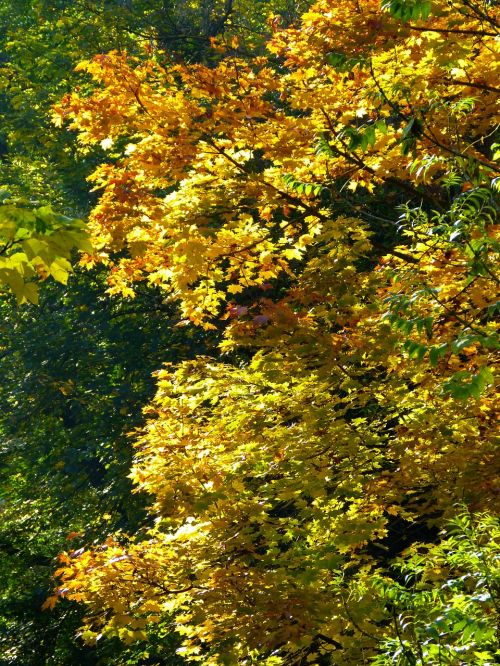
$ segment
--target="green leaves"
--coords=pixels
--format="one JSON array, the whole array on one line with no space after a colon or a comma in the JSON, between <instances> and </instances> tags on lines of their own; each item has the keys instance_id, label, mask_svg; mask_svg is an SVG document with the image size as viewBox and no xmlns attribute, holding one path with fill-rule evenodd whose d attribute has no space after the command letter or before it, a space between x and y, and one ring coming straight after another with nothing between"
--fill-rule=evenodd
<instances>
[{"instance_id":1,"label":"green leaves","mask_svg":"<svg viewBox=\"0 0 500 666\"><path fill-rule=\"evenodd\" d=\"M326 61L339 72L346 72L351 71L355 66L362 67L366 64L366 59L362 56L347 56L346 54L337 52L331 52L326 55Z\"/></svg>"},{"instance_id":2,"label":"green leaves","mask_svg":"<svg viewBox=\"0 0 500 666\"><path fill-rule=\"evenodd\" d=\"M323 185L319 184L301 182L294 179L293 175L284 175L283 179L287 186L299 194L302 194L308 196L314 196L318 197L325 189Z\"/></svg>"},{"instance_id":3,"label":"green leaves","mask_svg":"<svg viewBox=\"0 0 500 666\"><path fill-rule=\"evenodd\" d=\"M55 213L50 206L32 207L21 200L11 199L4 190L0 210L0 282L14 294L19 304L30 302L34 304L38 303L38 287L35 280L51 277L58 282L65 284L72 269L69 259L73 250L92 252L92 247L87 236L83 222Z\"/></svg>"},{"instance_id":4,"label":"green leaves","mask_svg":"<svg viewBox=\"0 0 500 666\"><path fill-rule=\"evenodd\" d=\"M383 0L382 5L382 9L389 12L394 18L407 22L411 20L425 20L431 15L432 4L430 0Z\"/></svg>"},{"instance_id":5,"label":"green leaves","mask_svg":"<svg viewBox=\"0 0 500 666\"><path fill-rule=\"evenodd\" d=\"M339 135L338 137L347 141L349 149L353 151L360 149L364 152L375 146L377 138L377 131L381 134L387 134L387 126L384 120L378 120L374 123L366 123L358 127L346 126Z\"/></svg>"},{"instance_id":6,"label":"green leaves","mask_svg":"<svg viewBox=\"0 0 500 666\"><path fill-rule=\"evenodd\" d=\"M488 386L494 384L494 377L491 369L487 367L482 367L478 373L474 374L468 371L460 371L456 373L448 380L443 385L443 392L449 394L454 398L461 400L466 400L471 397L478 399Z\"/></svg>"},{"instance_id":7,"label":"green leaves","mask_svg":"<svg viewBox=\"0 0 500 666\"><path fill-rule=\"evenodd\" d=\"M402 155L407 155L416 149L416 139L421 135L422 131L421 123L419 119L412 117L408 121L403 130L400 138L401 150Z\"/></svg>"},{"instance_id":8,"label":"green leaves","mask_svg":"<svg viewBox=\"0 0 500 666\"><path fill-rule=\"evenodd\" d=\"M407 340L403 345L403 350L408 353L409 358L414 358L418 360L422 360L428 351L428 347L417 342L411 340Z\"/></svg>"},{"instance_id":9,"label":"green leaves","mask_svg":"<svg viewBox=\"0 0 500 666\"><path fill-rule=\"evenodd\" d=\"M447 354L458 356L475 345L479 345L486 349L498 349L500 345L496 333L487 336L465 332L450 342L443 342L439 344L430 345L408 338L401 343L402 350L407 353L409 358L421 361L427 356L430 364L433 368L437 367L440 359L444 358ZM465 400L471 397L479 399L481 395L489 386L494 384L494 378L492 372L488 367L484 366L475 374L466 370L456 372L442 384L442 391L456 399ZM431 341L434 317L418 317L409 319L389 311L382 316L382 320L388 321L394 329L408 336L415 330L421 334L425 331L427 338Z\"/></svg>"},{"instance_id":10,"label":"green leaves","mask_svg":"<svg viewBox=\"0 0 500 666\"><path fill-rule=\"evenodd\" d=\"M439 359L444 357L448 349L448 344L446 343L439 344L441 345L434 346L429 349L429 360L432 366L437 367Z\"/></svg>"},{"instance_id":11,"label":"green leaves","mask_svg":"<svg viewBox=\"0 0 500 666\"><path fill-rule=\"evenodd\" d=\"M497 640L496 624L498 617L498 585L500 578L498 551L500 535L498 518L487 514L474 515L464 511L447 525L439 544L409 548L406 559L400 558L392 563L397 578L406 580L402 587L394 579L375 577L374 585L382 600L388 602L392 624L396 627L397 637L391 637L380 643L381 652L371 663L376 666L388 666L394 664L425 664L429 666L439 666L443 664L494 664Z\"/></svg>"},{"instance_id":12,"label":"green leaves","mask_svg":"<svg viewBox=\"0 0 500 666\"><path fill-rule=\"evenodd\" d=\"M428 359L431 368L440 370L443 374L439 392L458 400L477 399L494 383L489 367L493 363L490 352L499 348L500 344L494 320L498 309L497 302L491 299L498 285L497 269L499 249L493 226L498 211L492 192L485 187L477 187L458 192L444 212L433 211L429 213L421 206L412 210L408 205L402 206L401 231L410 239L412 253L419 256L418 266L401 266L391 277L396 287L391 295L385 299L389 309L381 316L399 335L398 345L413 359L420 361ZM444 185L448 189L465 186L452 173Z\"/></svg>"},{"instance_id":13,"label":"green leaves","mask_svg":"<svg viewBox=\"0 0 500 666\"><path fill-rule=\"evenodd\" d=\"M428 339L432 339L432 334L434 319L432 316L419 316L412 318L407 318L390 311L382 315L382 320L387 320L397 330L402 331L405 335L409 335L414 329L420 334L425 333Z\"/></svg>"}]
</instances>

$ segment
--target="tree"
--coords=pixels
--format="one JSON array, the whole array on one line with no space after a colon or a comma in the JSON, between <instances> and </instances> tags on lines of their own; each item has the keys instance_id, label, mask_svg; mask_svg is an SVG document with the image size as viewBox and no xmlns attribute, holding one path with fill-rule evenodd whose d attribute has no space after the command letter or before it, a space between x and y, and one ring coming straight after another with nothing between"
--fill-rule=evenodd
<instances>
[{"instance_id":1,"label":"tree","mask_svg":"<svg viewBox=\"0 0 500 666\"><path fill-rule=\"evenodd\" d=\"M84 216L96 198L88 189L85 178L105 154L102 148L76 150L70 135L55 129L50 120L51 105L80 80L72 70L80 59L118 47L141 53L143 42L153 49L163 40L181 58L218 60L206 34L201 34L200 7L171 5L177 21L189 26L190 35L179 40L179 29L167 22L167 3L95 3L58 1L40 3L0 2L2 58L0 76L2 122L0 180L6 187L0 208L1 246L0 266L2 333L0 340L2 372L0 430L2 434L0 483L1 493L0 566L4 583L0 603L0 651L2 663L38 664L43 663L146 663L147 659L173 662L172 650L176 640L159 624L150 632L148 650L110 642L87 648L73 636L81 620L82 610L73 606L47 613L40 609L49 587L54 555L71 543L75 548L83 537L100 542L110 530L136 531L144 522L143 500L131 501L127 476L131 458L131 443L123 433L139 419L140 406L151 398L151 373L166 357L176 361L211 346L210 336L180 326L171 306L162 302L161 294L140 290L133 306L102 296L106 283L102 267L86 276L71 268L74 249L91 251L83 224L75 218ZM259 15L239 2L232 8L244 27L233 25L224 40L240 35L241 48L254 48L243 35L268 30L265 20L267 2ZM25 307L19 309L8 296L11 291ZM36 311L25 302L42 302ZM40 294L38 282L48 279ZM62 284L50 286L53 278Z\"/></svg>"},{"instance_id":2,"label":"tree","mask_svg":"<svg viewBox=\"0 0 500 666\"><path fill-rule=\"evenodd\" d=\"M55 112L59 123L68 120L83 145L101 145L111 156L91 177L102 195L89 220L96 254L83 259L88 265L111 256L110 293L132 298L141 282L154 285L179 305L183 317L209 331L223 329L224 362L214 354L160 370L156 398L146 410L147 422L137 435L137 452L131 475L137 490L148 494L153 525L139 530L125 543L122 535L110 535L102 546L61 554L58 587L48 606L62 597L86 603L87 617L81 636L91 644L108 635L127 642L145 638L148 625L168 621L185 638L180 654L203 663L340 664L383 663L387 655L403 664L441 663L441 631L408 633L393 608L408 601L399 572L416 564L419 545L434 540L463 500L471 511L493 512L495 414L492 367L498 345L496 329L496 162L493 56L498 29L496 8L489 3L413 3L346 2L338 6L319 0L296 28L276 29L267 56L246 59L230 54L215 65L184 65L159 53L137 58L115 51L79 65L94 79L95 93L69 93ZM461 654L491 663L495 655L489 618L498 611L495 587L481 600L445 595L457 613L470 605L474 625L486 628L486 638L470 644L456 630L445 650L450 663L464 663ZM440 548L428 550L437 591L461 575L437 569L444 556Z\"/></svg>"},{"instance_id":3,"label":"tree","mask_svg":"<svg viewBox=\"0 0 500 666\"><path fill-rule=\"evenodd\" d=\"M50 614L40 608L49 592L56 554L70 545L77 549L84 537L100 543L110 529L133 533L148 521L141 496L130 497L131 484L127 476L132 456L132 444L126 432L140 423L142 406L155 391L151 374L166 357L175 362L213 344L205 333L176 328L173 310L155 292L140 293L133 305L103 296L105 277L103 267L89 272L76 271L67 285L47 283L41 292L39 305L18 307L11 298L2 300L0 419L1 446L0 451L0 569L3 583L0 601L0 653L5 664L31 664L114 663L119 657L132 663L146 663L142 649L124 649L112 644L87 649L73 638L81 622L81 610L72 606ZM173 656L163 644L164 659L172 663Z\"/></svg>"},{"instance_id":4,"label":"tree","mask_svg":"<svg viewBox=\"0 0 500 666\"><path fill-rule=\"evenodd\" d=\"M54 0L43 2L1 0L0 5L2 59L0 63L0 109L2 113L2 125L0 133L0 184L15 194L49 203L69 216L84 217L95 200L84 180L103 157L101 149L90 152L77 149L68 134L56 130L51 122L51 106L70 90L83 83L73 68L83 59L115 49L125 50L130 53L141 53L146 44L148 49L166 48L178 59L215 61L220 57L210 46L210 38L218 38L229 44L235 38L241 45L232 47L246 53L260 47L270 30L265 20L270 12L280 12L284 22L290 21L307 4L300 0L266 0L256 3L239 0L226 3L230 23L219 20L226 15L220 2L170 2L166 0L124 2L120 0L109 0L105 2Z\"/></svg>"}]
</instances>

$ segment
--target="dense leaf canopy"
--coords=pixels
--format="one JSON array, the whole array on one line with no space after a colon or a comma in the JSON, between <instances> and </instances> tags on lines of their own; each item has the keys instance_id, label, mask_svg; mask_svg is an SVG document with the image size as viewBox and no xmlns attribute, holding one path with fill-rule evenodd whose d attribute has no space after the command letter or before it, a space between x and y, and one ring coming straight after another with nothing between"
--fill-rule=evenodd
<instances>
[{"instance_id":1,"label":"dense leaf canopy","mask_svg":"<svg viewBox=\"0 0 500 666\"><path fill-rule=\"evenodd\" d=\"M42 307L21 311L5 297L4 384L0 398L11 413L0 421L3 461L16 471L11 480L1 476L5 522L0 547L12 572L0 615L11 636L19 627L48 637L43 663L169 663L301 665L452 665L497 663L499 595L495 373L498 364L498 153L498 7L488 0L347 0L310 3L260 2L53 4L51 11L35 4L30 37L17 30L7 48L19 55L21 43L53 44L54 24L77 39L52 47L68 66L68 72L51 72L48 84L16 55L4 68L10 82L26 71L50 139L42 149L15 133L17 116L34 122L8 90L6 184L26 199L8 199L0 212L6 239L0 262L0 281L22 301L36 302L37 281L51 277L67 286L44 283ZM12 612L16 575L31 589L21 563L31 558L42 586L55 568L55 589L43 603L44 612ZM35 202L14 166L32 155L38 183L57 182L46 202ZM5 663L31 664L27 638L5 649ZM35 160L52 164L45 174Z\"/></svg>"}]
</instances>

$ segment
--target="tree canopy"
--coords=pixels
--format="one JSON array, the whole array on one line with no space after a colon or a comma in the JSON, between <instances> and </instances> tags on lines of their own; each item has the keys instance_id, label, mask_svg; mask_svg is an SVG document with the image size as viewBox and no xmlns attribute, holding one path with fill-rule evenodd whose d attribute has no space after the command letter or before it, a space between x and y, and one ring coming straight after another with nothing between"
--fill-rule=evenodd
<instances>
[{"instance_id":1,"label":"tree canopy","mask_svg":"<svg viewBox=\"0 0 500 666\"><path fill-rule=\"evenodd\" d=\"M47 643L45 663L91 663L327 665L428 665L497 664L499 595L495 373L498 363L498 155L498 7L488 0L348 0L311 2L103 3L35 5L34 44L53 43L53 26L78 38L52 45L69 69L51 73L47 86L34 67L13 58L6 72L27 71L39 108L51 138L41 149L31 136L21 142L12 128L18 122L14 98L8 97L6 184L27 198L3 205L6 237L0 280L22 301L36 302L37 277L65 283L42 285L43 306L20 311L6 296L3 348L6 380L0 398L12 412L0 422L4 461L15 469L14 481L2 479L7 567L43 553L43 582L52 570L56 586L43 602L44 617L60 618L63 634L32 618L37 632L65 638ZM39 183L58 182L51 199L35 201L13 167L19 158L53 164L47 174L34 162ZM20 643L5 656L6 663L28 663ZM3 604L7 610L16 590L12 581ZM27 625L27 609L8 627ZM14 45L33 39L15 31ZM93 35L106 47L93 53ZM25 375L20 389L10 382Z\"/></svg>"}]
</instances>

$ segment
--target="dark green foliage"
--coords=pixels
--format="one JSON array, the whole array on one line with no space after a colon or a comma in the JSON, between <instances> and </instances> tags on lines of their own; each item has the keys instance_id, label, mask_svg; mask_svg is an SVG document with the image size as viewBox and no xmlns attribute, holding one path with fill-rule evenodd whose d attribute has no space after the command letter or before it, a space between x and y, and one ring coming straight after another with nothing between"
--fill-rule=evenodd
<instances>
[{"instance_id":1,"label":"dark green foliage","mask_svg":"<svg viewBox=\"0 0 500 666\"><path fill-rule=\"evenodd\" d=\"M40 306L19 308L11 301L1 301L2 321L0 328L0 436L0 576L3 582L0 603L0 663L17 665L119 663L117 654L132 655L134 651L117 644L111 657L109 644L92 651L73 639L81 619L81 610L66 606L51 612L40 609L52 586L52 576L58 551L78 548L82 542L102 541L109 532L135 530L146 521L144 496L133 495L127 476L133 447L127 433L142 422L141 408L153 395L154 381L151 374L165 362L188 358L201 351L210 343L206 334L176 327L172 310L155 290L141 291L133 302L107 298L101 272L75 274L68 286L44 284Z\"/></svg>"}]
</instances>

